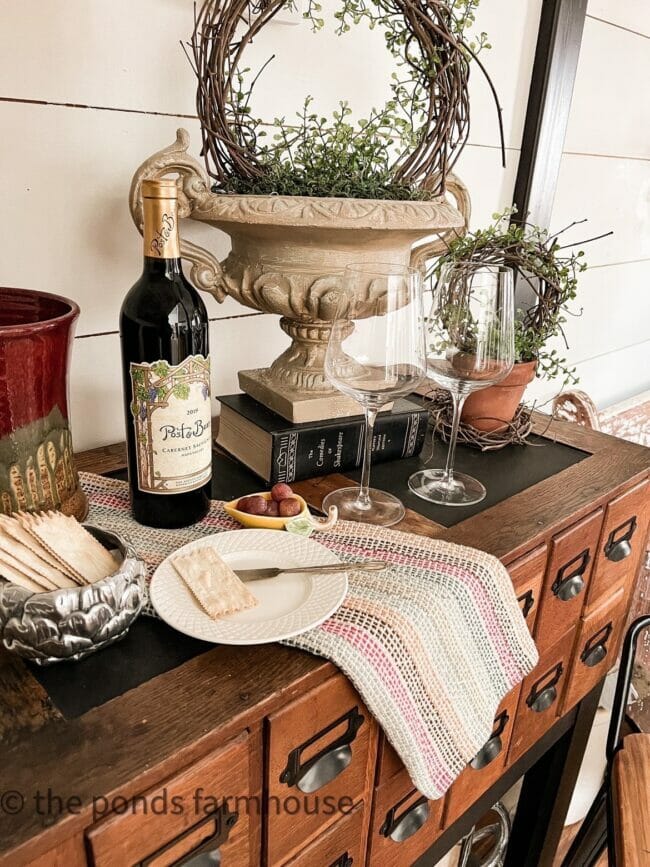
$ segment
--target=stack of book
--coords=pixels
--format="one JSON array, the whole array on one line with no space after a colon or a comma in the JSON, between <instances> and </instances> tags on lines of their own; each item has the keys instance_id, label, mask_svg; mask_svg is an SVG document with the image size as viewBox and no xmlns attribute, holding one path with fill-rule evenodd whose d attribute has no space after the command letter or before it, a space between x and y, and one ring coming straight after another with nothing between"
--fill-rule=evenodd
<instances>
[{"instance_id":1,"label":"stack of book","mask_svg":"<svg viewBox=\"0 0 650 867\"><path fill-rule=\"evenodd\" d=\"M362 465L365 422L363 415L294 425L245 394L220 396L221 412L217 444L270 484L281 482L288 483L331 473L350 471ZM417 456L423 447L428 421L428 412L420 398L406 398L395 401L392 409L379 413L374 429L372 448L373 463Z\"/></svg>"}]
</instances>

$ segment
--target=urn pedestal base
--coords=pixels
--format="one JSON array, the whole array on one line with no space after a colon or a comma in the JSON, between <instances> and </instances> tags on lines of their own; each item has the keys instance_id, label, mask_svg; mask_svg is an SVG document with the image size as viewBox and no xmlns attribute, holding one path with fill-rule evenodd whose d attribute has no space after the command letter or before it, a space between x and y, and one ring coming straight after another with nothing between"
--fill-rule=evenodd
<instances>
[{"instance_id":1,"label":"urn pedestal base","mask_svg":"<svg viewBox=\"0 0 650 867\"><path fill-rule=\"evenodd\" d=\"M268 369L263 368L238 372L239 387L251 397L292 423L302 423L320 421L327 419L360 415L363 411L359 403L339 392L320 394L294 390L288 387L284 387L276 382L268 382Z\"/></svg>"}]
</instances>

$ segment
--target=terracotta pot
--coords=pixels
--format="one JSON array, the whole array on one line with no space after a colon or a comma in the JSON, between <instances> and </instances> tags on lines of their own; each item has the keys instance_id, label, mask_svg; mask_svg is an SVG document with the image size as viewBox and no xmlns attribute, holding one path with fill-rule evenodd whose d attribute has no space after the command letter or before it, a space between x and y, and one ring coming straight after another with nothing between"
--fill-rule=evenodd
<instances>
[{"instance_id":1,"label":"terracotta pot","mask_svg":"<svg viewBox=\"0 0 650 867\"><path fill-rule=\"evenodd\" d=\"M87 500L80 488L74 460L68 418L68 371L72 337L79 310L75 303L59 296L27 290L0 287L0 514L19 510L35 511L47 509L57 509L82 519L87 511Z\"/></svg>"},{"instance_id":2,"label":"terracotta pot","mask_svg":"<svg viewBox=\"0 0 650 867\"><path fill-rule=\"evenodd\" d=\"M465 402L461 417L462 421L481 431L488 432L493 432L504 429L513 419L527 386L535 377L537 361L516 363L508 376L498 384L471 393Z\"/></svg>"}]
</instances>

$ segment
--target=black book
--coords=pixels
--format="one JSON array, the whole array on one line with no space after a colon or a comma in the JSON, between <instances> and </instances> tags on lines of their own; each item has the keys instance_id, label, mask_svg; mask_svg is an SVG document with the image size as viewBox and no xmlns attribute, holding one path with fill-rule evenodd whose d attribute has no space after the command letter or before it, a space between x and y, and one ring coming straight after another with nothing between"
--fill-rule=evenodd
<instances>
[{"instance_id":1,"label":"black book","mask_svg":"<svg viewBox=\"0 0 650 867\"><path fill-rule=\"evenodd\" d=\"M343 472L358 468L362 462L365 422L364 415L308 423L294 424L269 410L246 394L220 396L221 412L217 443L268 483L291 482L336 472ZM423 448L429 415L420 397L398 399L390 410L380 412L375 423L372 452L373 463L417 456Z\"/></svg>"}]
</instances>

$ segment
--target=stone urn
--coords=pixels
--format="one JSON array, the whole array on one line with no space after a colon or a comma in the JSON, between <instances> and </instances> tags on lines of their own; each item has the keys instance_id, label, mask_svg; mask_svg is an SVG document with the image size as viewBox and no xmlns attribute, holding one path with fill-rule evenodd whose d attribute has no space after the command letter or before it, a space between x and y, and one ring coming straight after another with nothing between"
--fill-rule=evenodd
<instances>
[{"instance_id":1,"label":"stone urn","mask_svg":"<svg viewBox=\"0 0 650 867\"><path fill-rule=\"evenodd\" d=\"M346 265L387 263L422 267L427 259L446 249L445 236L464 233L471 207L465 186L451 174L446 185L456 204L441 196L428 201L394 201L308 197L235 195L214 193L202 164L188 154L189 133L179 128L176 142L147 159L135 172L130 193L130 207L135 224L142 232L142 180L178 174L180 215L212 225L231 236L232 250L223 263L207 250L182 239L180 255L191 263L190 278L196 286L222 300L228 295L252 309L281 316L280 326L291 339L291 345L268 368L238 372L241 389L291 422L305 422L360 413L358 404L329 385L324 370L325 351L338 306L342 272ZM367 315L373 315L377 301L370 281L356 307L363 311L363 300L368 299Z\"/></svg>"}]
</instances>

